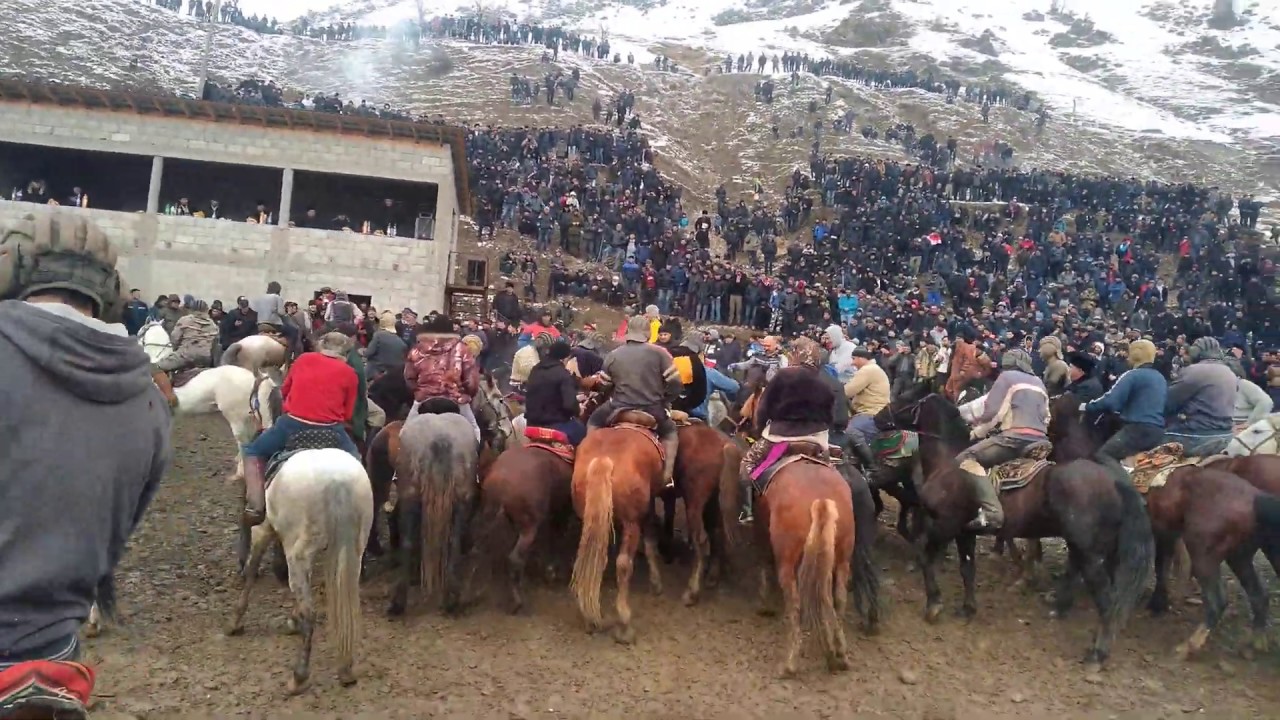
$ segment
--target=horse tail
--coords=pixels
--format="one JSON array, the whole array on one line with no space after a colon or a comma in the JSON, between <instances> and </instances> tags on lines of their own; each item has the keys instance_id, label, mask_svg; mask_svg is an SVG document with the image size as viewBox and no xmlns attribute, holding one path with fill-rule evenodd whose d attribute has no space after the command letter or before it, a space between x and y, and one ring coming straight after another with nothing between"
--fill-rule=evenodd
<instances>
[{"instance_id":1,"label":"horse tail","mask_svg":"<svg viewBox=\"0 0 1280 720\"><path fill-rule=\"evenodd\" d=\"M224 366L228 365L239 366L238 360L241 350L241 344L237 342L232 344L224 350L219 362L219 366Z\"/></svg>"},{"instance_id":2,"label":"horse tail","mask_svg":"<svg viewBox=\"0 0 1280 720\"><path fill-rule=\"evenodd\" d=\"M1115 485L1121 500L1121 512L1113 574L1113 596L1110 608L1106 611L1112 623L1123 624L1137 605L1151 576L1154 558L1154 541L1150 518L1141 495L1127 477L1123 480L1116 479ZM1119 463L1111 458L1112 463L1119 467Z\"/></svg>"},{"instance_id":3,"label":"horse tail","mask_svg":"<svg viewBox=\"0 0 1280 720\"><path fill-rule=\"evenodd\" d=\"M824 651L829 654L835 651L832 642L839 620L834 607L833 586L833 576L836 559L835 549L838 509L834 501L828 498L816 500L811 504L811 525L805 542L798 575L801 615L806 628L820 636Z\"/></svg>"},{"instance_id":4,"label":"horse tail","mask_svg":"<svg viewBox=\"0 0 1280 720\"><path fill-rule=\"evenodd\" d=\"M581 614L590 627L600 627L603 623L600 604L601 585L608 560L608 551L613 529L613 479L614 463L610 458L592 458L587 469L587 485L580 540L571 578L570 588L577 602Z\"/></svg>"},{"instance_id":5,"label":"horse tail","mask_svg":"<svg viewBox=\"0 0 1280 720\"><path fill-rule=\"evenodd\" d=\"M855 607L863 618L866 632L874 632L878 625L884 608L879 592L880 584L879 570L874 561L873 550L878 530L875 502L869 486L865 481L861 483L855 483L852 496L855 525L855 541L851 571Z\"/></svg>"},{"instance_id":6,"label":"horse tail","mask_svg":"<svg viewBox=\"0 0 1280 720\"><path fill-rule=\"evenodd\" d=\"M726 556L730 556L737 541L738 513L741 504L739 481L742 452L735 442L729 441L722 448L722 462L718 488L718 501L725 547Z\"/></svg>"},{"instance_id":7,"label":"horse tail","mask_svg":"<svg viewBox=\"0 0 1280 720\"><path fill-rule=\"evenodd\" d=\"M445 588L450 564L455 558L450 557L450 542L454 529L455 481L451 440L447 437L437 436L432 439L424 456L414 457L417 468L417 479L421 489L422 520L421 525L421 578L424 594L429 597L439 588Z\"/></svg>"},{"instance_id":8,"label":"horse tail","mask_svg":"<svg viewBox=\"0 0 1280 720\"><path fill-rule=\"evenodd\" d=\"M1267 494L1259 494L1254 499L1255 533L1258 543L1266 554L1272 555L1280 550L1280 497Z\"/></svg>"},{"instance_id":9,"label":"horse tail","mask_svg":"<svg viewBox=\"0 0 1280 720\"><path fill-rule=\"evenodd\" d=\"M108 621L114 621L117 605L117 594L114 576L114 572L110 572L99 581L95 591L95 603L102 619Z\"/></svg>"},{"instance_id":10,"label":"horse tail","mask_svg":"<svg viewBox=\"0 0 1280 720\"><path fill-rule=\"evenodd\" d=\"M326 503L329 546L326 570L325 594L327 603L327 614L339 656L344 666L349 665L359 640L361 627L361 612L359 584L364 536L362 535L359 502L350 485L337 486L337 496Z\"/></svg>"}]
</instances>

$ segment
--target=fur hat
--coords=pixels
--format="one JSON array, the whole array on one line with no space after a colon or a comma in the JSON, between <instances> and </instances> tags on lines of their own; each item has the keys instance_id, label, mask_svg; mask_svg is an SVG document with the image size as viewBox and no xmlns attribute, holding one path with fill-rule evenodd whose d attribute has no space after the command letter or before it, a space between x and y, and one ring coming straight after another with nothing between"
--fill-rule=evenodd
<instances>
[{"instance_id":1,"label":"fur hat","mask_svg":"<svg viewBox=\"0 0 1280 720\"><path fill-rule=\"evenodd\" d=\"M1066 355L1066 361L1069 365L1078 369L1086 375L1092 375L1096 367L1096 360L1091 356L1086 353L1078 351L1072 351Z\"/></svg>"},{"instance_id":2,"label":"fur hat","mask_svg":"<svg viewBox=\"0 0 1280 720\"><path fill-rule=\"evenodd\" d=\"M427 319L419 325L416 331L417 333L438 334L453 334L454 330L452 321L447 315L437 315Z\"/></svg>"},{"instance_id":3,"label":"fur hat","mask_svg":"<svg viewBox=\"0 0 1280 720\"><path fill-rule=\"evenodd\" d=\"M1197 362L1207 360L1223 360L1224 354L1218 340L1209 336L1205 336L1197 339L1192 343L1189 353L1193 361Z\"/></svg>"},{"instance_id":4,"label":"fur hat","mask_svg":"<svg viewBox=\"0 0 1280 720\"><path fill-rule=\"evenodd\" d=\"M333 358L345 360L351 348L351 340L345 335L339 332L331 332L322 336L317 343L317 350L322 354Z\"/></svg>"},{"instance_id":5,"label":"fur hat","mask_svg":"<svg viewBox=\"0 0 1280 720\"><path fill-rule=\"evenodd\" d=\"M1000 365L1002 369L1013 369L1030 374L1034 374L1031 357L1025 351L1018 348L1014 348L1005 352L1001 358Z\"/></svg>"},{"instance_id":6,"label":"fur hat","mask_svg":"<svg viewBox=\"0 0 1280 720\"><path fill-rule=\"evenodd\" d=\"M799 337L792 341L790 355L791 360L795 365L817 368L821 362L821 347L814 341L805 337Z\"/></svg>"},{"instance_id":7,"label":"fur hat","mask_svg":"<svg viewBox=\"0 0 1280 720\"><path fill-rule=\"evenodd\" d=\"M643 316L633 316L628 320L627 327L624 337L624 341L629 342L648 342L650 330L650 318Z\"/></svg>"},{"instance_id":8,"label":"fur hat","mask_svg":"<svg viewBox=\"0 0 1280 720\"><path fill-rule=\"evenodd\" d=\"M1130 366L1137 367L1142 365L1154 363L1156 357L1157 351L1154 343L1146 339L1140 339L1130 343L1128 349L1128 362Z\"/></svg>"},{"instance_id":9,"label":"fur hat","mask_svg":"<svg viewBox=\"0 0 1280 720\"><path fill-rule=\"evenodd\" d=\"M570 357L571 353L570 346L565 342L561 340L557 340L549 346L545 355L549 359L562 362Z\"/></svg>"},{"instance_id":10,"label":"fur hat","mask_svg":"<svg viewBox=\"0 0 1280 720\"><path fill-rule=\"evenodd\" d=\"M55 290L69 291L84 296L93 304L94 316L107 322L119 322L126 301L120 276L116 269L117 253L101 229L83 219L60 215L47 215L38 219L33 215L28 215L0 235L0 299L25 299L42 291Z\"/></svg>"},{"instance_id":11,"label":"fur hat","mask_svg":"<svg viewBox=\"0 0 1280 720\"><path fill-rule=\"evenodd\" d=\"M578 341L578 346L591 351L598 351L601 346L600 338L598 334L594 332L587 332Z\"/></svg>"},{"instance_id":12,"label":"fur hat","mask_svg":"<svg viewBox=\"0 0 1280 720\"><path fill-rule=\"evenodd\" d=\"M699 335L695 333L683 339L680 343L680 346L688 349L700 355L704 350L704 345Z\"/></svg>"},{"instance_id":13,"label":"fur hat","mask_svg":"<svg viewBox=\"0 0 1280 720\"><path fill-rule=\"evenodd\" d=\"M1052 335L1048 335L1039 340L1039 349L1041 357L1047 359L1053 357L1061 359L1063 356L1063 350L1061 342L1057 336Z\"/></svg>"}]
</instances>

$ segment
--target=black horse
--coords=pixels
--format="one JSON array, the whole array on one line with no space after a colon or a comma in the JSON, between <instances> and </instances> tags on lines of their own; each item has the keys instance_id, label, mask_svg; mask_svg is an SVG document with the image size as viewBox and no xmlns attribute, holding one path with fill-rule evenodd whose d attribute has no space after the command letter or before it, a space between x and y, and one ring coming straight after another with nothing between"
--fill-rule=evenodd
<instances>
[{"instance_id":1,"label":"black horse","mask_svg":"<svg viewBox=\"0 0 1280 720\"><path fill-rule=\"evenodd\" d=\"M1074 579L1082 574L1100 616L1100 625L1083 660L1094 670L1107 660L1114 637L1138 602L1151 572L1153 549L1151 527L1141 497L1119 470L1084 459L1040 469L1025 487L1001 495L1006 521L996 538L1009 542L1016 538L1062 537L1068 544L1070 566L1056 593L1058 615L1064 615L1074 606ZM925 394L917 399L910 393L886 409L881 419L900 429L917 430L921 442L915 461L886 471L916 473L923 515L921 564L927 593L926 620L935 621L941 616L942 604L935 568L947 545L954 541L959 552L964 594L961 617L975 616L976 535L965 528L977 513L979 503L972 490L972 477L959 467L955 456L969 444L969 431L956 406L940 395Z\"/></svg>"}]
</instances>

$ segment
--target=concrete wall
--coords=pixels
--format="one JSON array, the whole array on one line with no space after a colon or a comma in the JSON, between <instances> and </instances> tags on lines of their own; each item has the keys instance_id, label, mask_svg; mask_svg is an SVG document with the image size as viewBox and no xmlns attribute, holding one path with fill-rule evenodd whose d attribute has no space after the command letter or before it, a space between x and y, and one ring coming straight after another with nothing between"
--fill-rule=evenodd
<instances>
[{"instance_id":1,"label":"concrete wall","mask_svg":"<svg viewBox=\"0 0 1280 720\"><path fill-rule=\"evenodd\" d=\"M5 227L27 214L57 213L82 216L99 225L117 247L121 258L118 266L128 286L140 288L149 303L159 294L190 293L207 301L220 298L229 306L237 296L262 293L270 280L281 282L286 299L305 303L322 285L370 296L375 307L397 311L407 305L421 313L442 309L451 249L448 243L242 223L238 222L28 204L0 201L0 227Z\"/></svg>"},{"instance_id":2,"label":"concrete wall","mask_svg":"<svg viewBox=\"0 0 1280 720\"><path fill-rule=\"evenodd\" d=\"M30 145L119 153L155 158L175 158L280 168L283 181L281 207L288 207L295 170L433 183L438 187L434 241L425 241L167 216L70 209L91 216L121 248L121 268L129 282L151 295L174 292L233 301L235 295L262 292L268 279L281 281L290 299L305 300L322 285L373 296L378 308L411 306L420 312L442 308L458 226L458 205L452 156L447 145L243 125L16 102L0 102L0 141ZM51 211L38 206L0 202L0 224L29 211ZM148 208L158 209L163 180L163 160L155 161Z\"/></svg>"}]
</instances>

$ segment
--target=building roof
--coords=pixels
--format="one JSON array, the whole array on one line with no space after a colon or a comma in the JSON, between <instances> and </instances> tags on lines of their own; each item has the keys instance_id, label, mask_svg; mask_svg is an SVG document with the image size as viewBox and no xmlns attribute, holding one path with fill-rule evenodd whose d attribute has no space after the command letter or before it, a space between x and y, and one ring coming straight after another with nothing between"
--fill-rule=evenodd
<instances>
[{"instance_id":1,"label":"building roof","mask_svg":"<svg viewBox=\"0 0 1280 720\"><path fill-rule=\"evenodd\" d=\"M459 126L403 121L294 109L221 103L162 95L106 90L55 83L43 83L0 78L0 101L15 101L166 117L248 125L266 128L297 130L409 142L430 142L448 145L451 150L459 213L473 214L466 156L466 131Z\"/></svg>"}]
</instances>

